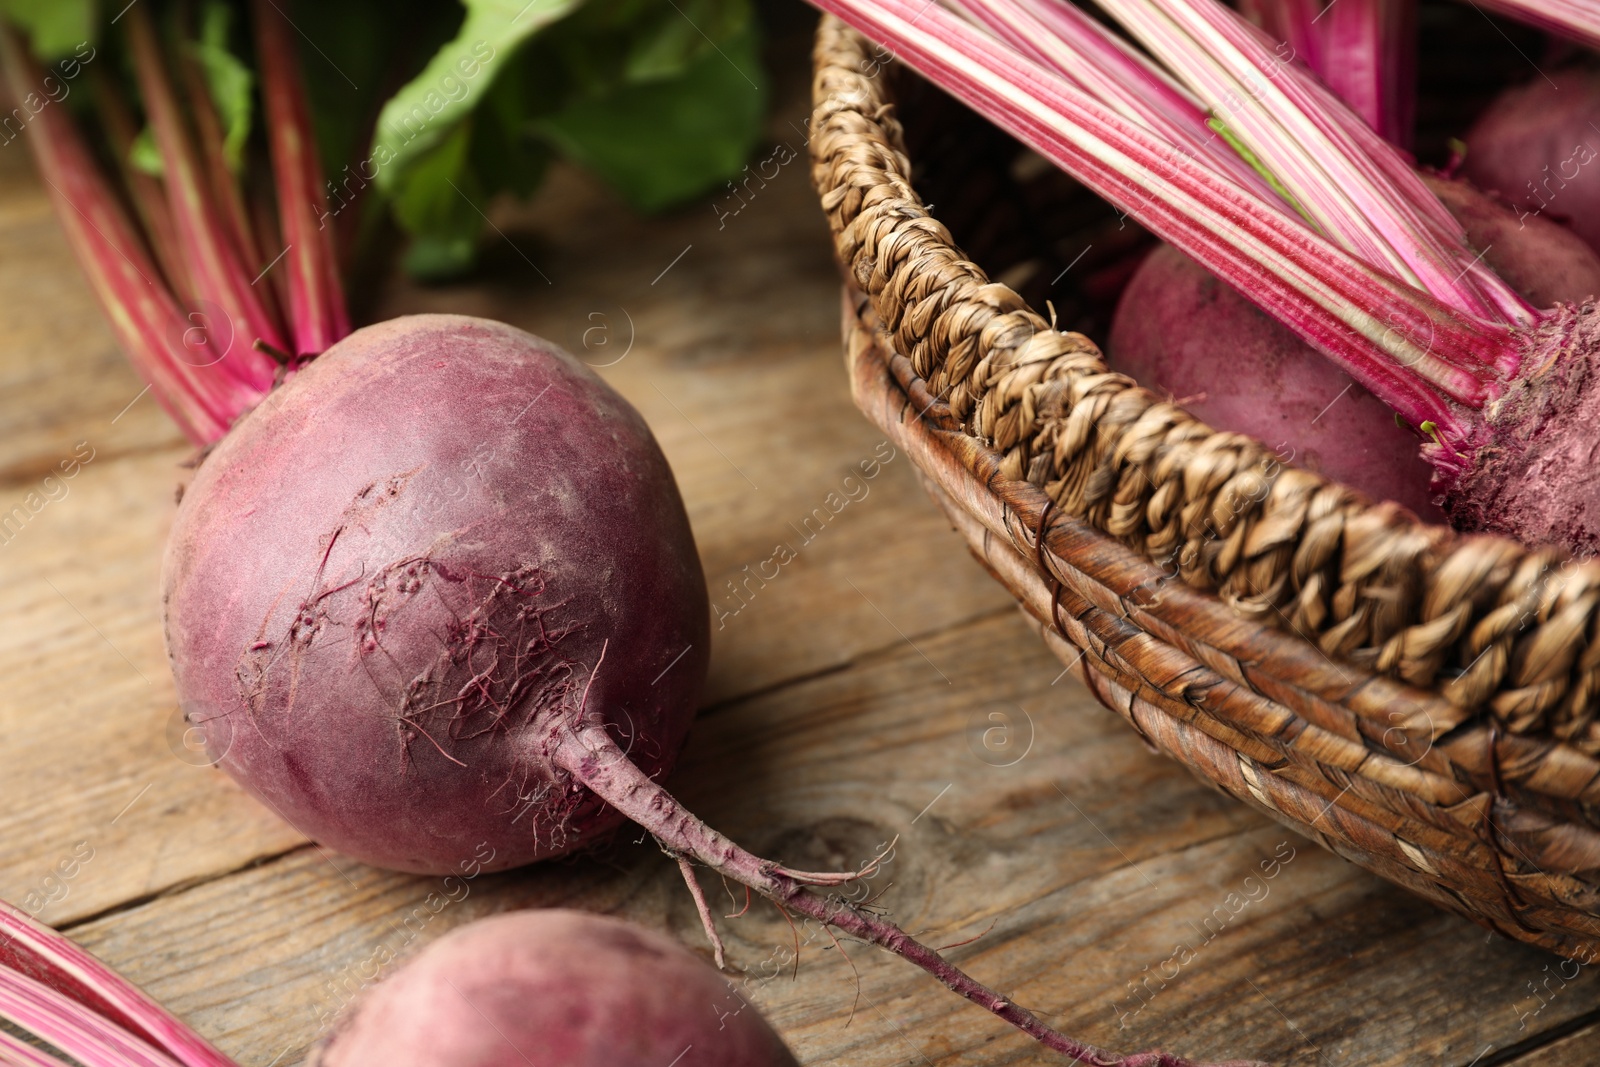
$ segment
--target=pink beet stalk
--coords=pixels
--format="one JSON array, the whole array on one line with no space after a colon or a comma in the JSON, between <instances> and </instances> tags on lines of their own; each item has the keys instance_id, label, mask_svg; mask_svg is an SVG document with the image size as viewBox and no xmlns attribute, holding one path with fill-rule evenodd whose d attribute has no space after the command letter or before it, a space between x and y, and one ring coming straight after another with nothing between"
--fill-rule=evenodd
<instances>
[{"instance_id":1,"label":"pink beet stalk","mask_svg":"<svg viewBox=\"0 0 1600 1067\"><path fill-rule=\"evenodd\" d=\"M1422 453L1435 469L1434 489L1456 524L1579 549L1600 546L1600 495L1586 466L1587 440L1600 420L1600 387L1583 368L1600 344L1600 329L1573 305L1535 312L1468 247L1459 226L1396 151L1321 84L1274 53L1270 37L1215 0L1101 0L1100 5L1164 65L1308 220L1291 217L1193 152L1093 95L1094 80L1079 75L1070 80L1035 59L1051 50L1032 41L1025 50L938 7L907 0L816 0L818 6L840 16L1209 269L1324 354L1428 437ZM1027 9L1033 0L993 0L988 6ZM992 16L980 22L1005 28L1008 19Z\"/></svg>"},{"instance_id":2,"label":"pink beet stalk","mask_svg":"<svg viewBox=\"0 0 1600 1067\"><path fill-rule=\"evenodd\" d=\"M1575 41L1591 48L1600 48L1600 8L1591 0L1478 0L1482 7Z\"/></svg>"},{"instance_id":3,"label":"pink beet stalk","mask_svg":"<svg viewBox=\"0 0 1600 1067\"><path fill-rule=\"evenodd\" d=\"M282 19L262 18L263 88L285 227L290 234L288 301L280 301L263 274L269 263L254 265L268 245L280 249L275 222L249 209L222 153L221 129L198 71L186 66L192 114L182 108L148 12L134 7L124 19L133 65L165 171L159 180L125 166L134 120L105 78L96 77L100 111L130 199L144 224L142 233L98 164L68 110L44 108L30 128L34 152L66 235L123 348L162 404L194 443L211 444L299 364L349 332L350 327L330 234L317 225L323 193L306 100ZM9 87L20 97L36 90L42 75L14 30L0 24L0 50ZM291 303L291 322L282 322L282 303Z\"/></svg>"},{"instance_id":4,"label":"pink beet stalk","mask_svg":"<svg viewBox=\"0 0 1600 1067\"><path fill-rule=\"evenodd\" d=\"M228 163L222 123L199 63L192 55L181 55L179 63L193 116L197 143L203 169L210 183L212 197L241 264L254 266L258 270L265 265L256 239L239 185ZM264 294L261 299L270 303L270 295Z\"/></svg>"},{"instance_id":5,"label":"pink beet stalk","mask_svg":"<svg viewBox=\"0 0 1600 1067\"><path fill-rule=\"evenodd\" d=\"M120 344L141 376L151 385L158 399L191 440L201 443L219 438L236 415L259 398L259 392L210 369L223 358L202 332L195 331L145 252L142 240L102 175L64 108L43 108L30 126L31 143L67 239L99 298ZM36 90L42 77L23 43L9 27L0 25L0 50L11 90L19 99Z\"/></svg>"},{"instance_id":6,"label":"pink beet stalk","mask_svg":"<svg viewBox=\"0 0 1600 1067\"><path fill-rule=\"evenodd\" d=\"M187 291L190 287L178 247L176 233L161 180L134 167L129 158L137 135L137 126L124 100L111 84L103 67L95 67L91 73L94 99L100 120L118 164L118 170L143 228L151 251L166 277L169 286L178 291Z\"/></svg>"},{"instance_id":7,"label":"pink beet stalk","mask_svg":"<svg viewBox=\"0 0 1600 1067\"><path fill-rule=\"evenodd\" d=\"M1524 305L1508 287L1489 272L1474 273L1476 254L1467 248L1457 228L1453 240L1443 240L1410 205L1435 199L1408 169L1406 180L1368 160L1372 145L1361 146L1335 114L1343 105L1317 95L1239 16L1213 0L1168 3L1161 0L1107 0L1101 5L1183 79L1256 156L1265 161L1319 229L1364 260L1470 314L1491 317Z\"/></svg>"},{"instance_id":8,"label":"pink beet stalk","mask_svg":"<svg viewBox=\"0 0 1600 1067\"><path fill-rule=\"evenodd\" d=\"M1326 26L1316 68L1332 90L1348 103L1374 130L1396 145L1409 145L1414 118L1416 25L1415 0L1341 0L1325 13Z\"/></svg>"},{"instance_id":9,"label":"pink beet stalk","mask_svg":"<svg viewBox=\"0 0 1600 1067\"><path fill-rule=\"evenodd\" d=\"M1124 117L1145 126L1242 185L1266 196L1270 190L1259 174L1207 125L1207 112L1197 99L1155 64L1075 7L1052 0L954 0L950 6Z\"/></svg>"},{"instance_id":10,"label":"pink beet stalk","mask_svg":"<svg viewBox=\"0 0 1600 1067\"><path fill-rule=\"evenodd\" d=\"M325 223L329 216L322 170L313 134L309 105L298 71L298 60L286 14L267 0L256 0L253 6L270 147L285 241L295 354L302 357L319 354L351 331L338 269L333 228Z\"/></svg>"},{"instance_id":11,"label":"pink beet stalk","mask_svg":"<svg viewBox=\"0 0 1600 1067\"><path fill-rule=\"evenodd\" d=\"M1299 61L1314 71L1321 72L1321 59L1318 51L1323 37L1316 24L1324 11L1322 0L1241 0L1240 11L1265 29L1268 34L1288 46L1291 59Z\"/></svg>"},{"instance_id":12,"label":"pink beet stalk","mask_svg":"<svg viewBox=\"0 0 1600 1067\"><path fill-rule=\"evenodd\" d=\"M24 1005L23 1010L35 1011L41 1002L52 1002L53 1018L68 1019L77 1013L60 1004L60 1000L102 1020L102 1024L125 1031L131 1038L186 1067L235 1067L234 1063L142 991L65 936L35 921L5 902L0 902L0 987L18 978L26 979L11 992L11 1000Z\"/></svg>"},{"instance_id":13,"label":"pink beet stalk","mask_svg":"<svg viewBox=\"0 0 1600 1067\"><path fill-rule=\"evenodd\" d=\"M0 1017L26 1032L32 1033L81 1062L98 1067L182 1067L177 1061L110 1023L102 1017L40 983L16 971L0 973Z\"/></svg>"},{"instance_id":14,"label":"pink beet stalk","mask_svg":"<svg viewBox=\"0 0 1600 1067\"><path fill-rule=\"evenodd\" d=\"M289 345L281 325L273 318L253 275L246 272L203 169L171 83L148 11L136 5L125 16L128 40L147 113L163 162L169 203L189 277L197 292L184 295L214 301L229 320L220 367L243 383L264 391L271 383L276 369L272 358L255 349L258 341L282 352ZM216 330L219 323L201 323L199 328ZM195 313L206 318L203 307Z\"/></svg>"},{"instance_id":15,"label":"pink beet stalk","mask_svg":"<svg viewBox=\"0 0 1600 1067\"><path fill-rule=\"evenodd\" d=\"M1462 244L1462 226L1432 193L1420 187L1412 160L1394 148L1410 144L1415 109L1415 0L1361 0L1349 6L1324 7L1320 0L1255 0L1240 6L1265 26L1261 43L1276 55L1286 52L1297 64L1289 74L1315 101L1311 115L1336 122L1357 146L1356 164L1373 166L1402 194L1406 207L1416 213L1419 224L1453 247ZM1489 294L1510 322L1532 323L1532 308L1492 280L1488 268L1475 260L1467 273L1486 282ZM1300 77L1297 67L1302 63L1323 80Z\"/></svg>"},{"instance_id":16,"label":"pink beet stalk","mask_svg":"<svg viewBox=\"0 0 1600 1067\"><path fill-rule=\"evenodd\" d=\"M42 1049L21 1039L0 1027L0 1062L18 1067L75 1067L69 1061L52 1056Z\"/></svg>"},{"instance_id":17,"label":"pink beet stalk","mask_svg":"<svg viewBox=\"0 0 1600 1067\"><path fill-rule=\"evenodd\" d=\"M1271 35L1285 42L1294 57L1312 70L1373 129L1387 140L1403 147L1409 144L1414 117L1416 24L1415 0L1342 0L1327 6L1320 0L1254 0L1245 6Z\"/></svg>"}]
</instances>

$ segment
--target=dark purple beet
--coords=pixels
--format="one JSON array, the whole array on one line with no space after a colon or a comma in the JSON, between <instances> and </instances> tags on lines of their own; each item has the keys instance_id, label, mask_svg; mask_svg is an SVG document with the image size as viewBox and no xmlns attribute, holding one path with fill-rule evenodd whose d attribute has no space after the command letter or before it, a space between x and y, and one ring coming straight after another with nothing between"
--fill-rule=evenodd
<instances>
[{"instance_id":1,"label":"dark purple beet","mask_svg":"<svg viewBox=\"0 0 1600 1067\"><path fill-rule=\"evenodd\" d=\"M493 869L517 866L583 846L623 817L550 764L541 717L576 713L604 646L608 669L595 678L586 705L649 776L664 777L686 739L710 650L707 594L689 526L668 465L639 414L578 360L528 334L497 323L461 316L423 314L364 328L339 342L242 420L204 461L180 505L165 560L163 581L167 642L182 707L205 731L209 752L245 787L307 836L368 863L413 872L449 873L487 844Z\"/></svg>"},{"instance_id":2,"label":"dark purple beet","mask_svg":"<svg viewBox=\"0 0 1600 1067\"><path fill-rule=\"evenodd\" d=\"M1565 223L1592 247L1600 248L1600 129L1600 71L1589 67L1570 67L1533 77L1528 83L1506 91L1483 113L1464 138L1467 148L1461 173L1482 189L1498 193L1530 216Z\"/></svg>"},{"instance_id":3,"label":"dark purple beet","mask_svg":"<svg viewBox=\"0 0 1600 1067\"><path fill-rule=\"evenodd\" d=\"M1170 246L1161 246L1147 259L1124 292L1108 341L1110 364L1157 391L1170 393L1212 427L1250 434L1293 461L1377 498L1397 501L1428 521L1443 522L1446 514L1434 503L1433 468L1420 456L1418 435L1396 424L1390 409L1344 372L1191 259ZM1524 217L1467 183L1428 176L1425 180L1466 231L1469 245L1484 251L1485 262L1537 308L1580 302L1600 292L1600 255L1563 226L1535 216ZM1466 528L1488 528L1483 507L1461 505L1462 493L1451 492L1451 517ZM1496 485L1519 476L1506 471L1494 475ZM1496 459L1495 471L1512 458L1508 453Z\"/></svg>"},{"instance_id":4,"label":"dark purple beet","mask_svg":"<svg viewBox=\"0 0 1600 1067\"><path fill-rule=\"evenodd\" d=\"M1124 291L1108 339L1108 358L1112 368L1130 375L1148 388L1175 396L1184 407L1215 428L1251 434L1293 463L1358 488L1375 498L1393 500L1436 522L1444 519L1430 497L1431 467L1419 456L1417 435L1395 423L1391 410L1329 361L1188 256L1167 244L1153 251Z\"/></svg>"}]
</instances>

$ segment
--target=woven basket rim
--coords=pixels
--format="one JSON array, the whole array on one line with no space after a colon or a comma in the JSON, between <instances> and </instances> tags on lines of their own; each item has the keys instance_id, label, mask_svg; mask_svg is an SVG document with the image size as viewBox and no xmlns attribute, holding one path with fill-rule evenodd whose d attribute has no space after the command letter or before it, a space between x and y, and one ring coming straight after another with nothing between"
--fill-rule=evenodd
<instances>
[{"instance_id":1,"label":"woven basket rim","mask_svg":"<svg viewBox=\"0 0 1600 1067\"><path fill-rule=\"evenodd\" d=\"M1150 696L1172 723L1186 715L1181 683L1144 673L1174 663L1241 690L1256 732L1236 749L1246 778L1165 747L1199 773L1256 806L1280 772L1304 770L1245 757L1245 747L1284 744L1331 781L1347 783L1329 802L1352 827L1375 811L1383 819L1325 843L1358 862L1502 932L1574 954L1600 945L1600 736L1594 716L1600 673L1600 565L1488 535L1460 535L1304 471L1283 468L1253 497L1266 447L1240 434L1219 432L1104 366L1091 340L1056 330L1015 293L968 260L912 189L895 106L884 81L885 57L843 24L826 16L818 28L811 136L813 174L851 292L845 327L857 397L898 406L872 415L881 427L911 419L932 427L918 466L946 468L935 498L981 519L968 532L969 545L990 570L1011 551L1012 588L1048 638L1106 646L1107 683L1090 687L1146 734L1131 706ZM1059 616L1063 585L1103 630L1097 637ZM1181 582L1165 582L1159 602L1140 603L1136 594L1175 557ZM1042 610L1024 594L1029 575L1053 585ZM1311 821L1265 804L1270 813L1321 839ZM1401 703L1421 713L1397 729L1383 729ZM1221 716L1206 721L1213 740L1227 732Z\"/></svg>"}]
</instances>

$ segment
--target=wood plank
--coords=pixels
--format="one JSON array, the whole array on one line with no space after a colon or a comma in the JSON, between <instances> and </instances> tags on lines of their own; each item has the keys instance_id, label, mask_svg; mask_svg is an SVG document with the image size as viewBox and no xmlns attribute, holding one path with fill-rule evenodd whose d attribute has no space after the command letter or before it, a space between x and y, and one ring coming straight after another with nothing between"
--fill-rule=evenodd
<instances>
[{"instance_id":1,"label":"wood plank","mask_svg":"<svg viewBox=\"0 0 1600 1067\"><path fill-rule=\"evenodd\" d=\"M94 458L68 485L68 493L39 513L4 549L0 596L9 622L0 628L0 658L7 682L0 696L0 844L0 896L50 922L62 923L299 845L303 839L199 758L181 759L183 730L161 644L157 574L171 497L155 488L170 483L184 450L169 448L117 458ZM62 863L74 869L71 879L60 878ZM72 865L74 855L90 857L80 868Z\"/></svg>"},{"instance_id":2,"label":"wood plank","mask_svg":"<svg viewBox=\"0 0 1600 1067\"><path fill-rule=\"evenodd\" d=\"M1591 1024L1525 1056L1510 1061L1521 1067L1590 1067L1600 1061L1600 1024ZM1537 1010L1540 1003L1547 1003L1553 998L1543 985L1542 975L1537 994L1530 993L1527 998L1529 1006L1523 1010ZM1558 994L1563 991L1553 981L1547 989ZM1569 966L1565 973L1571 973Z\"/></svg>"},{"instance_id":3,"label":"wood plank","mask_svg":"<svg viewBox=\"0 0 1600 1067\"><path fill-rule=\"evenodd\" d=\"M898 647L832 674L730 704L699 723L674 788L711 822L762 853L811 867L857 864L898 834L894 861L872 887L899 921L938 944L985 936L952 954L973 972L1081 1036L1122 1049L1160 1045L1191 1055L1261 1056L1277 1064L1468 1065L1487 1043L1506 1048L1519 1038L1518 996L1554 957L1498 938L1416 900L1221 796L1142 747L1135 735L1060 674L1021 620L1010 612ZM623 838L604 854L478 880L459 904L446 906L413 937L397 927L438 881L380 873L309 850L79 926L74 934L182 1013L243 1063L294 1062L337 997L327 984L355 974L385 946L422 943L461 921L505 908L566 903L612 911L667 929L703 952L704 939L675 871L653 847ZM744 994L767 1011L806 1064L994 1064L1043 1062L1027 1042L906 966L860 946L847 947L854 971L820 934L807 932L797 977L790 978L790 928L769 908L722 925ZM1585 973L1531 1022L1530 1032L1546 1031L1593 1008L1598 986ZM981 743L992 711L1033 729L1023 758ZM1171 962L1180 942L1194 955Z\"/></svg>"},{"instance_id":4,"label":"wood plank","mask_svg":"<svg viewBox=\"0 0 1600 1067\"><path fill-rule=\"evenodd\" d=\"M694 808L753 848L809 867L851 866L898 833L895 861L872 885L895 916L936 943L985 935L952 953L974 972L1082 1036L1125 1050L1159 1043L1195 1055L1262 1056L1280 1064L1466 1065L1528 1047L1520 1062L1552 1067L1595 1061L1597 982L1587 969L1534 1014L1554 957L1488 936L1294 837L1154 756L1061 671L947 529L898 456L836 515L827 503L879 439L849 403L837 342L837 282L820 218L799 157L724 226L709 203L643 223L571 171L560 170L533 205L491 207L500 230L481 278L431 290L389 280L377 313L444 310L495 316L553 338L599 365L629 354L599 371L646 414L678 474L714 595L788 542L798 553L716 632L710 693L675 785ZM156 575L182 441L126 369L68 255L21 149L0 152L0 340L0 513L20 500L84 440L96 458L0 552L0 730L0 897L28 900L213 1036L245 1065L296 1064L346 982L357 986L382 948L413 948L467 918L509 908L566 903L629 915L700 947L704 940L677 875L654 847L624 836L593 855L473 881L465 898L428 912L437 881L379 872L312 848L220 776L173 753L174 708L156 621ZM902 964L847 945L852 965L812 930L791 980L788 926L769 908L723 925L743 991L772 1015L806 1064L992 1064L1041 1062L1033 1047ZM805 40L787 42L773 138L801 147L791 124L804 116ZM812 539L793 529L822 506Z\"/></svg>"},{"instance_id":5,"label":"wood plank","mask_svg":"<svg viewBox=\"0 0 1600 1067\"><path fill-rule=\"evenodd\" d=\"M837 282L819 212L798 159L723 230L708 205L645 224L572 170L559 170L532 206L495 211L501 230L544 264L558 284L547 287L509 245L490 251L483 278L428 290L394 280L382 298L381 315L441 309L492 315L550 336L599 364L624 350L620 335L603 351L588 314L599 310L616 332L631 314L638 336L624 360L601 370L648 417L678 475L712 588L725 597L706 700L709 704L842 665L865 653L1003 608L1010 600L966 556L899 457L869 481L843 482L881 438L851 405L839 355ZM304 840L247 799L227 778L173 755L182 730L161 645L157 591L160 555L187 446L127 368L78 274L20 143L0 152L0 293L0 479L0 513L43 502L0 547L0 729L0 895L61 924L281 853ZM798 549L776 578L735 597L726 584L770 558L781 540ZM43 482L81 443L92 458L70 482ZM58 868L78 850L94 850L94 858L60 885ZM773 129L804 115L803 97L792 92ZM696 246L652 288L650 281L688 244ZM793 530L821 507L809 544ZM835 514L828 506L830 492L857 495Z\"/></svg>"}]
</instances>

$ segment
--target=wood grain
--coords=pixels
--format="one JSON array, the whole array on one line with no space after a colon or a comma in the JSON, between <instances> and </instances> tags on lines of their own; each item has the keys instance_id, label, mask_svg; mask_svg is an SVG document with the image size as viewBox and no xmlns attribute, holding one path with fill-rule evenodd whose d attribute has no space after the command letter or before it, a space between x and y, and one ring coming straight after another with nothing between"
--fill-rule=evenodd
<instances>
[{"instance_id":1,"label":"wood grain","mask_svg":"<svg viewBox=\"0 0 1600 1067\"><path fill-rule=\"evenodd\" d=\"M1060 673L1020 618L1009 612L896 648L835 673L730 704L699 724L676 782L689 805L755 850L811 867L857 864L898 834L893 863L872 886L898 920L937 944L984 936L953 953L964 965L1080 1035L1125 1049L1158 1044L1191 1054L1263 1056L1278 1064L1469 1064L1481 1051L1566 1022L1594 1005L1596 982L1583 974L1518 1030L1534 999L1525 990L1555 959L1482 933L1262 820L1146 751L1126 729ZM474 916L513 907L577 903L666 927L704 953L704 941L674 868L652 847L624 837L601 855L477 880L464 899L404 928L439 880L387 874L311 849L81 925L73 933L182 1013L246 1065L295 1059L338 998L338 983L357 985L386 945L399 952ZM788 925L763 906L723 926L746 995L770 1014L807 1064L1037 1063L1029 1044L902 964L847 945L855 973L822 936L806 930L798 976L791 979ZM1024 756L982 743L992 713L1008 714ZM1162 967L1182 942L1193 958ZM1148 973L1177 975L1134 992Z\"/></svg>"},{"instance_id":2,"label":"wood grain","mask_svg":"<svg viewBox=\"0 0 1600 1067\"><path fill-rule=\"evenodd\" d=\"M628 356L602 371L653 425L680 481L711 586L723 605L707 705L843 665L862 654L1006 607L1010 599L974 566L949 569L934 583L922 579L960 555L959 542L922 495L905 460L891 461L836 515L826 503L882 438L852 409L839 367L836 279L804 173L795 165L721 232L708 205L646 226L573 171L561 171L529 209L505 211L500 228L543 260L560 285L546 287L511 246L490 247L484 281L424 291L397 281L382 295L380 315L447 309L496 316L555 339L598 365L624 350L625 307L638 331ZM7 669L0 714L0 895L59 925L278 854L304 841L218 774L182 759L182 730L162 650L156 590L161 552L187 447L126 366L63 243L19 140L0 155L0 377L0 516L46 489L43 479L83 442L93 458L0 547L0 663ZM779 541L794 545L797 555L772 582L727 586L773 554ZM66 883L53 874L79 848L96 854ZM591 309L608 316L609 349L592 333ZM772 397L790 396L793 421L771 417ZM649 282L687 245L696 245L652 288Z\"/></svg>"},{"instance_id":3,"label":"wood grain","mask_svg":"<svg viewBox=\"0 0 1600 1067\"><path fill-rule=\"evenodd\" d=\"M1590 1064L1600 1050L1590 969L1541 997L1556 958L1485 935L1274 826L1151 753L1059 667L895 458L836 514L827 502L881 438L851 406L839 351L837 281L820 215L797 160L723 227L710 203L642 222L576 173L561 170L531 206L498 205L483 276L439 289L386 282L374 315L444 309L493 316L549 336L595 364L648 417L679 477L715 600L783 542L799 549L777 578L724 602L706 707L673 785L694 809L753 849L807 867L855 865L898 835L893 862L870 886L897 919L938 945L983 936L951 953L975 973L1082 1036L1125 1050L1157 1044L1195 1055L1261 1056L1281 1065ZM19 142L0 151L0 514L24 498L84 440L95 456L0 552L0 896L38 909L174 1008L248 1067L296 1064L330 1013L377 971L384 950L406 952L471 917L517 907L564 904L626 914L706 950L686 892L660 851L625 834L593 855L472 881L463 897L430 912L437 881L376 871L312 847L214 771L186 763L161 645L155 588L175 480L189 449L125 367L60 238ZM805 1064L1016 1064L1042 1062L1028 1044L898 962L804 929L797 969L790 928L770 907L722 924L741 991L770 1015ZM771 133L800 149L805 42L784 51L786 94ZM1173 974L1178 944L1193 951Z\"/></svg>"},{"instance_id":4,"label":"wood grain","mask_svg":"<svg viewBox=\"0 0 1600 1067\"><path fill-rule=\"evenodd\" d=\"M1590 1024L1516 1061L1521 1067L1588 1067L1600 1060L1600 1025Z\"/></svg>"}]
</instances>

